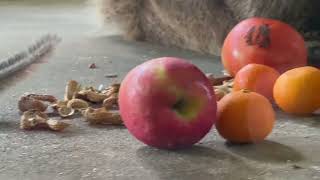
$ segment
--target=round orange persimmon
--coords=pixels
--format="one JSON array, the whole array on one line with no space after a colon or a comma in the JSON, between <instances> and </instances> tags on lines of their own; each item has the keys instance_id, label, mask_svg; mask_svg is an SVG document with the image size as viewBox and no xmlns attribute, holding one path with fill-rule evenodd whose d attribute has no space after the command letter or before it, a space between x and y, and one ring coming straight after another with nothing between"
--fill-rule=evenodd
<instances>
[{"instance_id":1,"label":"round orange persimmon","mask_svg":"<svg viewBox=\"0 0 320 180\"><path fill-rule=\"evenodd\" d=\"M296 68L288 71L281 75L277 80L274 86L274 98L277 105L284 111L288 113L300 115L304 115L313 113L315 111L320 108L320 70L314 67L306 66L304 67Z\"/></svg>"},{"instance_id":2,"label":"round orange persimmon","mask_svg":"<svg viewBox=\"0 0 320 180\"><path fill-rule=\"evenodd\" d=\"M275 117L275 113L270 102L263 96L257 93L244 90L230 93L218 102L218 120L216 124L216 128L221 136L230 142L237 143L257 143L264 140L272 131L274 125Z\"/></svg>"},{"instance_id":3,"label":"round orange persimmon","mask_svg":"<svg viewBox=\"0 0 320 180\"><path fill-rule=\"evenodd\" d=\"M244 20L237 24L228 34L224 41L221 54L223 64L226 70L233 76L244 66L250 63L263 64L272 67L281 73L293 68L306 66L307 62L307 50L304 39L300 33L290 25L278 20L258 17L252 17Z\"/></svg>"},{"instance_id":4,"label":"round orange persimmon","mask_svg":"<svg viewBox=\"0 0 320 180\"><path fill-rule=\"evenodd\" d=\"M270 100L271 101L273 101L273 87L275 82L280 75L280 73L274 69L268 66L260 64L249 64L245 66L235 75L233 90L236 91L243 89L246 89L251 91L256 92L264 96Z\"/></svg>"}]
</instances>

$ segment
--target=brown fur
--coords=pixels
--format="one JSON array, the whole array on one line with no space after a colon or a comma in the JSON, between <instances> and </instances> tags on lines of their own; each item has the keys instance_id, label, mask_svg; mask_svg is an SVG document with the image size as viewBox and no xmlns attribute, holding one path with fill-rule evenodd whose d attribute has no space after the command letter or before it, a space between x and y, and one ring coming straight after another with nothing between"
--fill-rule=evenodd
<instances>
[{"instance_id":1,"label":"brown fur","mask_svg":"<svg viewBox=\"0 0 320 180\"><path fill-rule=\"evenodd\" d=\"M256 16L272 18L278 19L287 22L302 32L307 31L319 31L319 15L320 4L318 0L217 0L99 0L98 7L106 22L112 21L117 23L124 32L125 36L129 39L140 40L144 40L157 43L168 46L174 46L206 53L215 54L219 54L224 38L234 25L246 18Z\"/></svg>"}]
</instances>

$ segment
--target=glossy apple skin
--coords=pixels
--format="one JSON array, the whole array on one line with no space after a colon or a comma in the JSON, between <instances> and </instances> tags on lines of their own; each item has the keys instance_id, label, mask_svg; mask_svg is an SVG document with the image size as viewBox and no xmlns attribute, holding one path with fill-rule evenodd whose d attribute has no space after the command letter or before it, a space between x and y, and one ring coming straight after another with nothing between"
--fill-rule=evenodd
<instances>
[{"instance_id":1,"label":"glossy apple skin","mask_svg":"<svg viewBox=\"0 0 320 180\"><path fill-rule=\"evenodd\" d=\"M210 130L216 121L216 117L217 105L213 89L205 75L194 65L186 60L170 57L161 58L150 60L136 67L129 72L121 83L119 94L119 103L120 113L126 127L133 136L142 142L150 146L163 149L176 149L189 147L201 140ZM178 102L183 102L179 107Z\"/></svg>"}]
</instances>

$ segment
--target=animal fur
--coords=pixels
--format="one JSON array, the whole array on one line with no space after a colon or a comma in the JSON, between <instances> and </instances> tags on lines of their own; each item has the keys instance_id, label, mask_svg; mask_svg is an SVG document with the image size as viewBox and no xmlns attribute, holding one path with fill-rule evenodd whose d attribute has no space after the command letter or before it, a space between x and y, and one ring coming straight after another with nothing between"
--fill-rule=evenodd
<instances>
[{"instance_id":1,"label":"animal fur","mask_svg":"<svg viewBox=\"0 0 320 180\"><path fill-rule=\"evenodd\" d=\"M293 26L304 34L307 32L317 32L317 34L312 34L311 38L319 38L320 23L318 19L319 15L320 4L319 0L217 0L98 0L97 6L106 23L115 22L123 31L124 36L128 39L135 40L143 40L160 44L167 46L174 46L200 52L219 55L224 38L234 25L244 19L255 16L272 18L281 20Z\"/></svg>"}]
</instances>

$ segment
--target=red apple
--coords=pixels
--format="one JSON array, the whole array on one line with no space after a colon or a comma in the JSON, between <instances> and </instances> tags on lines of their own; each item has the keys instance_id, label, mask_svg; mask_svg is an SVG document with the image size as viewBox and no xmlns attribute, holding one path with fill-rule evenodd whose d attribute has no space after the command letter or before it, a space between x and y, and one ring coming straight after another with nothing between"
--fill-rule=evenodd
<instances>
[{"instance_id":1,"label":"red apple","mask_svg":"<svg viewBox=\"0 0 320 180\"><path fill-rule=\"evenodd\" d=\"M119 101L120 113L126 127L133 136L147 145L163 149L173 149L189 147L198 142L209 132L216 120L216 109L217 105L213 89L205 74L194 65L186 60L170 57L165 57L154 59L137 66L128 73L121 84L119 95Z\"/></svg>"}]
</instances>

